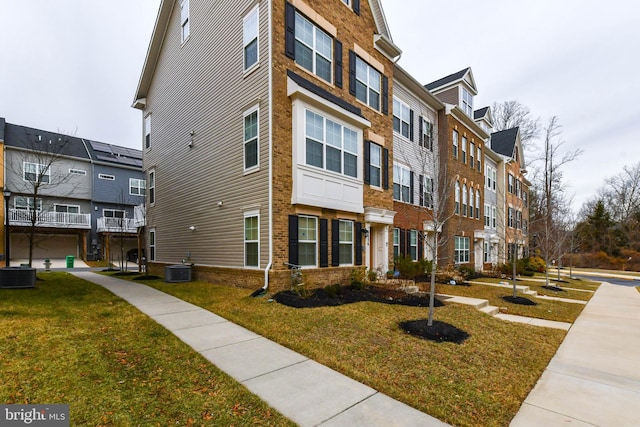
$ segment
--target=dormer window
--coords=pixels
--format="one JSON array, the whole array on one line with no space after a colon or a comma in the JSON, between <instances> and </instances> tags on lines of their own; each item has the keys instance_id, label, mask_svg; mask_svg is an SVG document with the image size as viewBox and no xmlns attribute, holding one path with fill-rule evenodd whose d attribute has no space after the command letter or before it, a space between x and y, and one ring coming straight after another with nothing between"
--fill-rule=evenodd
<instances>
[{"instance_id":1,"label":"dormer window","mask_svg":"<svg viewBox=\"0 0 640 427\"><path fill-rule=\"evenodd\" d=\"M462 88L462 108L463 110L468 116L473 117L473 96L469 91L464 88Z\"/></svg>"},{"instance_id":2,"label":"dormer window","mask_svg":"<svg viewBox=\"0 0 640 427\"><path fill-rule=\"evenodd\" d=\"M188 38L190 34L189 4L189 0L182 0L180 3L180 14L181 36L181 42L184 43Z\"/></svg>"}]
</instances>

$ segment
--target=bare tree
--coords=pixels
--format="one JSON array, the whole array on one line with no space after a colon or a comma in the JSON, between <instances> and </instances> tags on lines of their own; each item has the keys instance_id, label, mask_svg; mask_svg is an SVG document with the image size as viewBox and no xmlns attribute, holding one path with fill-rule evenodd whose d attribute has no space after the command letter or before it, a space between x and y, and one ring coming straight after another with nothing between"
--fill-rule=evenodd
<instances>
[{"instance_id":1,"label":"bare tree","mask_svg":"<svg viewBox=\"0 0 640 427\"><path fill-rule=\"evenodd\" d=\"M494 122L494 131L499 131L518 127L520 130L520 136L523 147L529 150L531 141L537 138L540 132L540 117L532 118L529 108L515 100L510 101L496 102L492 103L492 111Z\"/></svg>"}]
</instances>

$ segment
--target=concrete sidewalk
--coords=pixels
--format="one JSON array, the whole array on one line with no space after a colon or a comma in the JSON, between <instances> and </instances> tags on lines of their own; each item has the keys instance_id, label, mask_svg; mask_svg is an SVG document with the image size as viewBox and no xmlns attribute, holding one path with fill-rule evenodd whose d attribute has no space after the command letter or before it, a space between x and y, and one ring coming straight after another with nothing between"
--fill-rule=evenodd
<instances>
[{"instance_id":1,"label":"concrete sidewalk","mask_svg":"<svg viewBox=\"0 0 640 427\"><path fill-rule=\"evenodd\" d=\"M570 330L551 362L511 423L512 427L529 426L614 426L619 427L640 425L640 413L637 408L640 401L640 293L633 287L618 286L604 282L598 289Z\"/></svg>"},{"instance_id":2,"label":"concrete sidewalk","mask_svg":"<svg viewBox=\"0 0 640 427\"><path fill-rule=\"evenodd\" d=\"M448 426L440 421L286 348L199 307L142 284L123 280L90 272L68 271L78 277L99 284L130 303L162 325L195 350L284 415L301 426Z\"/></svg>"}]
</instances>

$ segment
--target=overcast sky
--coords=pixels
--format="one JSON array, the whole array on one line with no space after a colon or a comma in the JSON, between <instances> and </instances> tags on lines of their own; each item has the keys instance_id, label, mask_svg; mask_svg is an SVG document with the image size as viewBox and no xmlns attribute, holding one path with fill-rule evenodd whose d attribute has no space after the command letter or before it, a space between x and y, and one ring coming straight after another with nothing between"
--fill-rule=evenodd
<instances>
[{"instance_id":1,"label":"overcast sky","mask_svg":"<svg viewBox=\"0 0 640 427\"><path fill-rule=\"evenodd\" d=\"M640 4L630 0L610 0L604 3L591 0L539 0L535 1L489 0L483 1L381 0L394 42L404 51L399 64L424 84L471 66L479 93L475 101L475 108L514 99L525 105L545 123L554 115L559 117L567 149L583 148L584 154L565 169L565 178L577 210L603 183L605 178L616 174L626 165L636 164L640 158ZM160 0L0 0L0 45L3 53L0 65L0 116L12 123L135 148L141 147L141 113L131 107Z\"/></svg>"}]
</instances>

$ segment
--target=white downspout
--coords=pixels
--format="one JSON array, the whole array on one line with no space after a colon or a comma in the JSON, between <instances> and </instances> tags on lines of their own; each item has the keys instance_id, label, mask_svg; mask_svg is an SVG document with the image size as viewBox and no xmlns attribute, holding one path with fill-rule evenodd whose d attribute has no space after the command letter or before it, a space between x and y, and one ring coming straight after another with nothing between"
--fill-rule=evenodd
<instances>
[{"instance_id":1,"label":"white downspout","mask_svg":"<svg viewBox=\"0 0 640 427\"><path fill-rule=\"evenodd\" d=\"M266 291L269 286L269 272L273 263L273 77L272 54L273 49L272 40L272 3L270 0L268 3L268 43L268 63L269 67L268 76L269 85L268 90L268 110L269 108L268 121L269 125L268 140L269 149L268 198L269 250L269 261L265 269L263 290Z\"/></svg>"}]
</instances>

